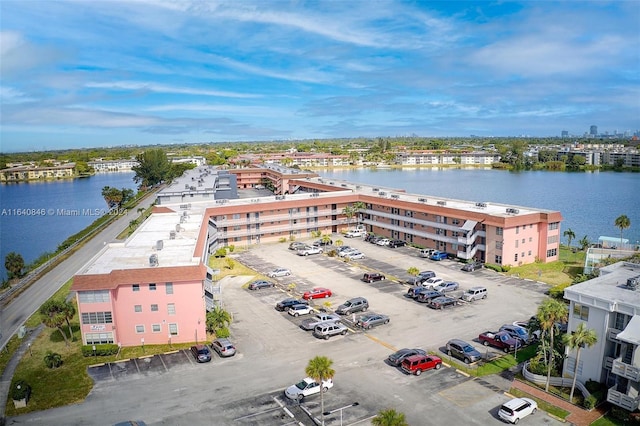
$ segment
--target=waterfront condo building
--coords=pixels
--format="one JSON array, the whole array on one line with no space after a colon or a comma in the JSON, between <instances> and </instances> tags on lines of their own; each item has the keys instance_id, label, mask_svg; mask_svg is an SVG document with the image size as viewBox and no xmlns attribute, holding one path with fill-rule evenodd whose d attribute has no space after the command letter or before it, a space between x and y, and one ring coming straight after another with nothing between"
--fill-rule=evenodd
<instances>
[{"instance_id":1,"label":"waterfront condo building","mask_svg":"<svg viewBox=\"0 0 640 426\"><path fill-rule=\"evenodd\" d=\"M572 377L577 374L577 380L584 383L590 379L608 385L607 402L631 411L638 410L640 402L640 264L625 262L619 262L600 269L600 277L565 288L564 296L570 303L569 310L568 333L574 332L580 323L584 323L587 328L595 331L598 338L597 344L581 349L580 361L576 369L576 353L568 349L563 367L563 376Z\"/></svg>"},{"instance_id":2,"label":"waterfront condo building","mask_svg":"<svg viewBox=\"0 0 640 426\"><path fill-rule=\"evenodd\" d=\"M458 200L407 193L401 190L322 178L313 173L275 166L224 171L207 166L190 170L159 193L153 214L125 242L109 244L75 276L72 290L76 290L84 344L115 342L127 346L145 343L190 342L204 338L206 312L219 302L220 290L215 280L215 271L208 267L208 257L221 247L234 246L245 247L311 237L316 233L338 234L360 224L370 233L405 241L415 246L436 249L462 260L476 259L500 265L517 265L558 260L561 218L560 212L486 202ZM352 206L359 206L355 215L346 214Z\"/></svg>"}]
</instances>

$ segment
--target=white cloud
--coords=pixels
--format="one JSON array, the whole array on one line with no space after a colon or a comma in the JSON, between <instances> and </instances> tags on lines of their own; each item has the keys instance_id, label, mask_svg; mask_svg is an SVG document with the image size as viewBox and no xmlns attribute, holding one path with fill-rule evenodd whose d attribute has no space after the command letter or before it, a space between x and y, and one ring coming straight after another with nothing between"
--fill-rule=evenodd
<instances>
[{"instance_id":1,"label":"white cloud","mask_svg":"<svg viewBox=\"0 0 640 426\"><path fill-rule=\"evenodd\" d=\"M117 82L89 82L85 84L86 87L95 88L100 88L116 90L143 91L149 91L161 93L168 93L183 94L205 96L236 98L258 98L262 95L222 91L210 90L194 88L173 86L152 82L126 81L119 81Z\"/></svg>"}]
</instances>

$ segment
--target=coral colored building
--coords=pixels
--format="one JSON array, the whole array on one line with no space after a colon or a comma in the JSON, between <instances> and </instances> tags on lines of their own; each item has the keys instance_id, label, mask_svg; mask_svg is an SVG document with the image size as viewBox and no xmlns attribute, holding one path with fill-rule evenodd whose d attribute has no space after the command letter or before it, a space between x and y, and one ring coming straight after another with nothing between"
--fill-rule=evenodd
<instances>
[{"instance_id":1,"label":"coral colored building","mask_svg":"<svg viewBox=\"0 0 640 426\"><path fill-rule=\"evenodd\" d=\"M561 218L560 212L486 202L473 202L413 194L400 190L322 178L315 174L278 167L239 169L220 171L208 166L189 171L159 195L154 212L126 242L107 245L74 279L72 290L76 290L84 344L111 342L129 346L144 343L193 342L205 337L205 313L218 303L220 291L214 279L214 271L207 267L209 255L224 246L248 246L309 237L316 232L336 234L361 223L368 232L405 241L416 246L438 249L462 260L476 259L500 265L517 265L558 260ZM256 196L255 188L268 180L276 195ZM363 203L356 217L346 217L344 208ZM251 189L248 198L242 198L244 188ZM235 199L235 188L240 197Z\"/></svg>"}]
</instances>

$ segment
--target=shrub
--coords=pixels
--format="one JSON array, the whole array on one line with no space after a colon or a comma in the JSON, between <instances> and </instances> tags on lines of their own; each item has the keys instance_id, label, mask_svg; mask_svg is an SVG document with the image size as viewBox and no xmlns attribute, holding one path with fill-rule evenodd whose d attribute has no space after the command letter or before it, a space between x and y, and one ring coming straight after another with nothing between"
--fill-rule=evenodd
<instances>
[{"instance_id":1,"label":"shrub","mask_svg":"<svg viewBox=\"0 0 640 426\"><path fill-rule=\"evenodd\" d=\"M227 338L230 336L230 332L228 328L226 327L221 327L215 330L215 334L217 338Z\"/></svg>"},{"instance_id":2,"label":"shrub","mask_svg":"<svg viewBox=\"0 0 640 426\"><path fill-rule=\"evenodd\" d=\"M214 253L214 257L218 258L225 257L226 257L227 253L227 249L223 247L224 248L220 248Z\"/></svg>"},{"instance_id":3,"label":"shrub","mask_svg":"<svg viewBox=\"0 0 640 426\"><path fill-rule=\"evenodd\" d=\"M117 354L119 349L117 344L99 344L95 345L96 349L95 354L97 356L106 356L110 355ZM82 345L82 353L84 357L94 356L93 345Z\"/></svg>"},{"instance_id":4,"label":"shrub","mask_svg":"<svg viewBox=\"0 0 640 426\"><path fill-rule=\"evenodd\" d=\"M502 265L501 270L502 268L502 272L509 272L511 268L511 265Z\"/></svg>"},{"instance_id":5,"label":"shrub","mask_svg":"<svg viewBox=\"0 0 640 426\"><path fill-rule=\"evenodd\" d=\"M287 242L287 238L286 237L282 237L277 240L281 243L283 243Z\"/></svg>"},{"instance_id":6,"label":"shrub","mask_svg":"<svg viewBox=\"0 0 640 426\"><path fill-rule=\"evenodd\" d=\"M493 270L497 272L502 272L502 266L494 264L491 264L487 263L486 265L485 263L485 268Z\"/></svg>"},{"instance_id":7,"label":"shrub","mask_svg":"<svg viewBox=\"0 0 640 426\"><path fill-rule=\"evenodd\" d=\"M57 368L61 366L63 362L60 354L51 351L47 351L47 352L43 360L46 366L51 369Z\"/></svg>"},{"instance_id":8,"label":"shrub","mask_svg":"<svg viewBox=\"0 0 640 426\"><path fill-rule=\"evenodd\" d=\"M18 400L27 399L28 401L31 391L31 387L23 380L17 380L11 390L11 396L13 400Z\"/></svg>"},{"instance_id":9,"label":"shrub","mask_svg":"<svg viewBox=\"0 0 640 426\"><path fill-rule=\"evenodd\" d=\"M235 249L235 245L230 245L229 244L228 249L230 253L234 252Z\"/></svg>"},{"instance_id":10,"label":"shrub","mask_svg":"<svg viewBox=\"0 0 640 426\"><path fill-rule=\"evenodd\" d=\"M563 283L565 284L560 284L553 287L549 290L549 295L554 298L562 300L564 295L564 289L572 284L570 283Z\"/></svg>"},{"instance_id":11,"label":"shrub","mask_svg":"<svg viewBox=\"0 0 640 426\"><path fill-rule=\"evenodd\" d=\"M589 410L593 409L596 405L597 401L597 397L593 394L583 400L583 404L585 408Z\"/></svg>"},{"instance_id":12,"label":"shrub","mask_svg":"<svg viewBox=\"0 0 640 426\"><path fill-rule=\"evenodd\" d=\"M588 380L585 384L585 386L590 393L594 393L601 389L602 388L602 384L599 382L592 380Z\"/></svg>"}]
</instances>

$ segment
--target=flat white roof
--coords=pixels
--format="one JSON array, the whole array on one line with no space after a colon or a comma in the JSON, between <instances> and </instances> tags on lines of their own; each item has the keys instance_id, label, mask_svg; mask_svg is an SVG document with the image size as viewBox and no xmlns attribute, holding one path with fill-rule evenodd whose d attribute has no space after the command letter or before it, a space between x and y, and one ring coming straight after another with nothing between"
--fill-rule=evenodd
<instances>
[{"instance_id":1,"label":"flat white roof","mask_svg":"<svg viewBox=\"0 0 640 426\"><path fill-rule=\"evenodd\" d=\"M640 288L635 290L629 289L626 285L628 279L640 276L640 264L621 261L600 269L600 276L584 282L570 286L565 289L565 297L571 300L575 300L575 296L582 295L609 302L610 303L618 303L635 307L636 309L640 308Z\"/></svg>"}]
</instances>

